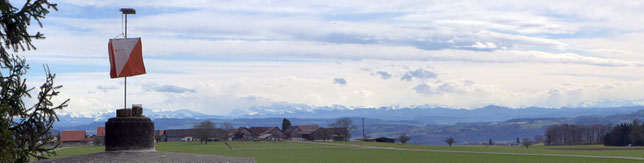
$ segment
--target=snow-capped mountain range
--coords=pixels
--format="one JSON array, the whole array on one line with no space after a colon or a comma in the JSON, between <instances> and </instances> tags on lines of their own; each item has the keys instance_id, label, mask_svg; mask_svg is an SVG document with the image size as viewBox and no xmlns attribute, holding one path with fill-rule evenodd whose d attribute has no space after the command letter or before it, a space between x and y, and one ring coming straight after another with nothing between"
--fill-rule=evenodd
<instances>
[{"instance_id":1,"label":"snow-capped mountain range","mask_svg":"<svg viewBox=\"0 0 644 163\"><path fill-rule=\"evenodd\" d=\"M187 109L183 109L171 111L154 110L144 109L144 115L154 120L160 118L183 119L223 119L246 118L325 118L329 119L343 117L362 117L376 119L402 121L415 121L422 122L426 124L447 124L477 122L491 122L504 121L517 118L552 118L571 117L595 115L609 115L629 113L644 109L644 106L613 107L607 108L543 108L539 107L517 108L511 108L491 105L482 108L472 109L457 109L427 106L418 106L402 107L398 106L374 108L352 107L337 105L317 107L318 106L279 104L281 105L261 106L252 107L247 110L237 110L228 115L210 115L192 111ZM59 115L60 121L55 125L60 127L84 125L90 123L105 122L110 118L115 116L115 112L103 112L94 115L84 116L69 114L63 114Z\"/></svg>"},{"instance_id":2,"label":"snow-capped mountain range","mask_svg":"<svg viewBox=\"0 0 644 163\"><path fill-rule=\"evenodd\" d=\"M92 115L78 115L66 113L60 114L58 116L60 121L54 124L57 126L63 127L70 126L75 126L88 124L96 122L106 122L110 118L115 117L116 115L115 110L111 112L105 112L99 113ZM221 119L228 118L224 116L209 115L196 112L186 109L182 109L173 111L167 110L154 110L144 109L144 115L152 119L164 118L183 119Z\"/></svg>"}]
</instances>

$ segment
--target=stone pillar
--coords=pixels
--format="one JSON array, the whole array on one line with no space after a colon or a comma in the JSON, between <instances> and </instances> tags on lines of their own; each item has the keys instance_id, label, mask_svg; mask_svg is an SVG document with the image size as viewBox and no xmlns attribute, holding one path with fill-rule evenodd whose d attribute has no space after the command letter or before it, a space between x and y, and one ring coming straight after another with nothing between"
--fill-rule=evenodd
<instances>
[{"instance_id":1,"label":"stone pillar","mask_svg":"<svg viewBox=\"0 0 644 163\"><path fill-rule=\"evenodd\" d=\"M149 118L145 117L118 117L114 118L110 118L107 123L106 121L105 128L105 151L135 150L144 150L155 151L154 144L154 140L155 135L154 124Z\"/></svg>"}]
</instances>

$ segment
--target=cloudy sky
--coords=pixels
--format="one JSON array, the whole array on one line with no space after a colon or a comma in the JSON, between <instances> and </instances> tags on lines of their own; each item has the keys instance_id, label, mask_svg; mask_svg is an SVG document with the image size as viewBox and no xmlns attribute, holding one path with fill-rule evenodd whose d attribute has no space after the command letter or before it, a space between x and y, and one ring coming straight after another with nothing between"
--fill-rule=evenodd
<instances>
[{"instance_id":1,"label":"cloudy sky","mask_svg":"<svg viewBox=\"0 0 644 163\"><path fill-rule=\"evenodd\" d=\"M258 1L156 0L129 1L79 0L51 0L59 5L60 11L48 15L43 28L32 26L31 30L43 32L48 39L35 41L38 51L18 53L26 56L32 68L29 80L35 85L43 79L41 65L46 62L57 75L56 83L64 85L59 101L65 98L72 99L66 113L83 114L112 111L123 106L123 79L109 79L108 40L122 33L120 7L133 7L138 13L128 18L128 37L142 37L144 59L148 74L128 78L128 105L139 103L146 108L161 110L188 109L209 114L226 115L235 110L242 111L254 106L269 106L273 104L304 104L314 106L344 105L354 107L369 107L426 105L459 108L474 108L492 105L515 107L594 107L644 105L644 45L644 4L640 1L458 1L388 1L366 0L337 1L267 0Z\"/></svg>"}]
</instances>

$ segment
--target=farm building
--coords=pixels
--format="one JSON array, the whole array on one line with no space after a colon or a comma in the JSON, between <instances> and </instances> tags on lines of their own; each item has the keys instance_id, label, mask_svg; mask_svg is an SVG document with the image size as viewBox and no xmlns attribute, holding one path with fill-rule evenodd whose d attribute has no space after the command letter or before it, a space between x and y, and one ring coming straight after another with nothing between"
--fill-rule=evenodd
<instances>
[{"instance_id":1,"label":"farm building","mask_svg":"<svg viewBox=\"0 0 644 163\"><path fill-rule=\"evenodd\" d=\"M192 141L196 134L195 133L194 129L169 129L163 131L165 136L165 140L168 141Z\"/></svg>"},{"instance_id":2,"label":"farm building","mask_svg":"<svg viewBox=\"0 0 644 163\"><path fill-rule=\"evenodd\" d=\"M277 127L251 127L250 129L251 135L254 140L281 140L285 138L287 136Z\"/></svg>"},{"instance_id":3,"label":"farm building","mask_svg":"<svg viewBox=\"0 0 644 163\"><path fill-rule=\"evenodd\" d=\"M396 140L391 138L383 137L374 138L372 137L368 137L365 139L361 139L363 138L355 139L359 141L376 142L380 142L395 143Z\"/></svg>"},{"instance_id":4,"label":"farm building","mask_svg":"<svg viewBox=\"0 0 644 163\"><path fill-rule=\"evenodd\" d=\"M157 130L156 135L157 135L161 136L158 138L162 141L198 141L197 134L197 130L195 129L169 129L165 130ZM228 140L228 132L222 129L216 128L218 129L214 129L213 133L208 140L209 141L221 141Z\"/></svg>"},{"instance_id":5,"label":"farm building","mask_svg":"<svg viewBox=\"0 0 644 163\"><path fill-rule=\"evenodd\" d=\"M226 141L230 138L228 138L228 133L227 131L223 129L218 128L216 129L215 129L213 137L212 137L208 140L213 141Z\"/></svg>"},{"instance_id":6,"label":"farm building","mask_svg":"<svg viewBox=\"0 0 644 163\"><path fill-rule=\"evenodd\" d=\"M88 143L86 142L90 140L88 139L87 139L85 130L76 130L72 131L62 131L61 134L61 143L64 145L78 145Z\"/></svg>"},{"instance_id":7,"label":"farm building","mask_svg":"<svg viewBox=\"0 0 644 163\"><path fill-rule=\"evenodd\" d=\"M368 136L367 135L364 139L362 138L355 139L358 141L374 142L376 141L376 138Z\"/></svg>"},{"instance_id":8,"label":"farm building","mask_svg":"<svg viewBox=\"0 0 644 163\"><path fill-rule=\"evenodd\" d=\"M284 129L285 136L286 134L286 139L293 140L308 140L308 135L306 139L302 137L303 134L307 135L309 134L319 127L318 125L301 125L299 126L291 126L285 130Z\"/></svg>"},{"instance_id":9,"label":"farm building","mask_svg":"<svg viewBox=\"0 0 644 163\"><path fill-rule=\"evenodd\" d=\"M96 136L100 136L104 137L105 135L105 127L97 127L97 129Z\"/></svg>"},{"instance_id":10,"label":"farm building","mask_svg":"<svg viewBox=\"0 0 644 163\"><path fill-rule=\"evenodd\" d=\"M375 141L378 142L394 143L395 143L395 139L384 137L378 137L380 138L376 138Z\"/></svg>"},{"instance_id":11,"label":"farm building","mask_svg":"<svg viewBox=\"0 0 644 163\"><path fill-rule=\"evenodd\" d=\"M97 131L95 135L92 137L95 144L102 145L104 144L105 131L105 127L97 127Z\"/></svg>"},{"instance_id":12,"label":"farm building","mask_svg":"<svg viewBox=\"0 0 644 163\"><path fill-rule=\"evenodd\" d=\"M232 140L245 141L249 141L253 139L252 137L252 133L251 132L248 128L244 127L239 127L238 129L234 131L232 135L233 135Z\"/></svg>"},{"instance_id":13,"label":"farm building","mask_svg":"<svg viewBox=\"0 0 644 163\"><path fill-rule=\"evenodd\" d=\"M318 125L307 125L305 126L298 126L298 127L300 130L299 134L298 132L299 138L301 140L312 140L314 139L312 135L311 134L315 131L320 128Z\"/></svg>"},{"instance_id":14,"label":"farm building","mask_svg":"<svg viewBox=\"0 0 644 163\"><path fill-rule=\"evenodd\" d=\"M348 130L345 128L318 128L309 134L309 136L307 140L314 141L318 140L327 141L344 141L348 140Z\"/></svg>"}]
</instances>

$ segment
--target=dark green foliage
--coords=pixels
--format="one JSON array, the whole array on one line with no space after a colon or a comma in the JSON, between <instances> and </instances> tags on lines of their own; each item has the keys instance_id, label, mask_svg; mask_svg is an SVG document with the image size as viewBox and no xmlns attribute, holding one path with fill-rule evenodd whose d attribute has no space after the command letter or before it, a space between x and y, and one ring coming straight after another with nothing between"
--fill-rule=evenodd
<instances>
[{"instance_id":1,"label":"dark green foliage","mask_svg":"<svg viewBox=\"0 0 644 163\"><path fill-rule=\"evenodd\" d=\"M455 141L456 140L452 137L449 138L444 141L451 147L451 146Z\"/></svg>"},{"instance_id":2,"label":"dark green foliage","mask_svg":"<svg viewBox=\"0 0 644 163\"><path fill-rule=\"evenodd\" d=\"M550 126L545 133L546 138L544 142L545 145L578 145L599 144L603 144L607 146L625 146L629 145L636 146L640 146L644 145L644 124L639 123L636 119L631 123L623 123L612 127L612 125L569 125L567 124Z\"/></svg>"},{"instance_id":3,"label":"dark green foliage","mask_svg":"<svg viewBox=\"0 0 644 163\"><path fill-rule=\"evenodd\" d=\"M27 73L29 68L24 58L8 53L9 48L15 52L35 49L35 46L31 43L31 39L44 38L42 34L38 33L34 35L30 35L27 29L33 19L42 27L40 20L44 18L49 13L49 9L57 10L56 4L51 4L45 0L41 0L31 1L29 0L19 9L13 6L7 1L0 1L0 9L1 13L0 22L0 39L3 43L0 43L0 162L29 162L30 157L38 159L44 159L50 154L54 153L53 149L57 146L52 138L54 136L49 133L55 121L58 121L55 111L66 107L67 100L58 105L54 105L50 100L60 92L56 91L62 86L54 86L54 82L55 75L51 74L48 68L45 65L46 81L39 87L39 91L34 105L29 107L24 104L23 99L32 97L29 92L35 88L27 88L26 79L21 78Z\"/></svg>"},{"instance_id":4,"label":"dark green foliage","mask_svg":"<svg viewBox=\"0 0 644 163\"><path fill-rule=\"evenodd\" d=\"M286 130L288 128L292 126L290 120L289 120L285 118L284 118L282 122L282 130Z\"/></svg>"},{"instance_id":5,"label":"dark green foliage","mask_svg":"<svg viewBox=\"0 0 644 163\"><path fill-rule=\"evenodd\" d=\"M604 138L604 145L611 146L625 146L629 145L636 146L644 146L644 123L639 123L636 119L630 124L625 123L615 126Z\"/></svg>"}]
</instances>

